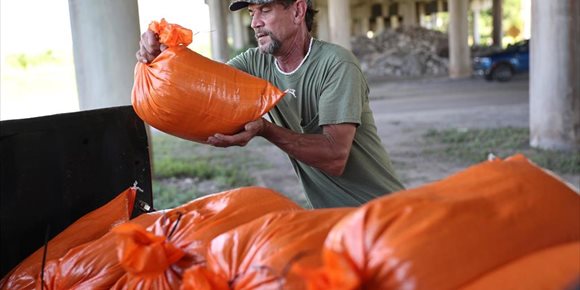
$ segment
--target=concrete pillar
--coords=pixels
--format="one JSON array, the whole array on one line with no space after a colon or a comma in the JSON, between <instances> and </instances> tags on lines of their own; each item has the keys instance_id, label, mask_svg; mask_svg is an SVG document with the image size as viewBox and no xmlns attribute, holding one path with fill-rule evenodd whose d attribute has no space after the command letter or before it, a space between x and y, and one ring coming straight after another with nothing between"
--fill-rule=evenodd
<instances>
[{"instance_id":1,"label":"concrete pillar","mask_svg":"<svg viewBox=\"0 0 580 290\"><path fill-rule=\"evenodd\" d=\"M449 51L450 60L449 71L450 78L462 78L471 76L472 70L469 45L468 44L468 12L469 0L449 0Z\"/></svg>"},{"instance_id":2,"label":"concrete pillar","mask_svg":"<svg viewBox=\"0 0 580 290\"><path fill-rule=\"evenodd\" d=\"M502 0L493 0L492 12L493 22L493 29L492 33L493 45L496 46L501 47L502 45L503 32L502 31L502 20L503 16L502 7Z\"/></svg>"},{"instance_id":3,"label":"concrete pillar","mask_svg":"<svg viewBox=\"0 0 580 290\"><path fill-rule=\"evenodd\" d=\"M322 6L317 9L319 11L316 15L317 20L317 33L318 39L329 42L331 41L330 32L329 20L328 9L326 6Z\"/></svg>"},{"instance_id":4,"label":"concrete pillar","mask_svg":"<svg viewBox=\"0 0 580 290\"><path fill-rule=\"evenodd\" d=\"M380 34L384 32L385 31L385 27L384 16L380 17L378 17L375 19L376 29L376 34Z\"/></svg>"},{"instance_id":5,"label":"concrete pillar","mask_svg":"<svg viewBox=\"0 0 580 290\"><path fill-rule=\"evenodd\" d=\"M351 30L350 23L351 19L350 12L350 0L328 0L329 20L331 41L336 44L340 45L349 50L351 49L351 45L350 41L351 35Z\"/></svg>"},{"instance_id":6,"label":"concrete pillar","mask_svg":"<svg viewBox=\"0 0 580 290\"><path fill-rule=\"evenodd\" d=\"M234 49L239 50L245 47L247 44L244 40L244 35L246 35L246 31L245 26L243 22L242 15L243 12L239 11L236 11L231 13L232 24L233 44Z\"/></svg>"},{"instance_id":7,"label":"concrete pillar","mask_svg":"<svg viewBox=\"0 0 580 290\"><path fill-rule=\"evenodd\" d=\"M371 30L370 26L371 10L370 12L371 7L368 3L364 3L358 12L361 23L361 25L360 29L361 35L366 35L369 30Z\"/></svg>"},{"instance_id":8,"label":"concrete pillar","mask_svg":"<svg viewBox=\"0 0 580 290\"><path fill-rule=\"evenodd\" d=\"M76 78L80 110L86 110L125 105L129 105L134 77L134 69L137 61L135 55L139 47L140 32L137 0L118 1L114 0L69 0L69 7Z\"/></svg>"},{"instance_id":9,"label":"concrete pillar","mask_svg":"<svg viewBox=\"0 0 580 290\"><path fill-rule=\"evenodd\" d=\"M391 29L395 29L399 27L399 16L397 15L391 15L390 18L390 25Z\"/></svg>"},{"instance_id":10,"label":"concrete pillar","mask_svg":"<svg viewBox=\"0 0 580 290\"><path fill-rule=\"evenodd\" d=\"M412 0L411 0L403 2L399 2L400 12L403 17L403 23L401 23L405 26L414 26L417 24L416 9L416 1Z\"/></svg>"},{"instance_id":11,"label":"concrete pillar","mask_svg":"<svg viewBox=\"0 0 580 290\"><path fill-rule=\"evenodd\" d=\"M437 0L437 12L433 13L431 16L431 27L429 28L433 29L437 28L439 24L439 18L444 9L444 4L443 0Z\"/></svg>"},{"instance_id":12,"label":"concrete pillar","mask_svg":"<svg viewBox=\"0 0 580 290\"><path fill-rule=\"evenodd\" d=\"M419 26L424 27L425 25L425 19L426 11L425 2L420 2L418 5L418 20Z\"/></svg>"},{"instance_id":13,"label":"concrete pillar","mask_svg":"<svg viewBox=\"0 0 580 290\"><path fill-rule=\"evenodd\" d=\"M566 150L580 150L580 28L580 6L577 1L559 0L532 0L532 24L530 90L530 146L547 149Z\"/></svg>"},{"instance_id":14,"label":"concrete pillar","mask_svg":"<svg viewBox=\"0 0 580 290\"><path fill-rule=\"evenodd\" d=\"M473 12L473 41L474 45L478 45L479 44L481 39L479 27L480 19L480 12L478 9L474 9Z\"/></svg>"},{"instance_id":15,"label":"concrete pillar","mask_svg":"<svg viewBox=\"0 0 580 290\"><path fill-rule=\"evenodd\" d=\"M211 41L212 59L217 61L224 62L229 59L227 39L226 7L227 1L211 0L206 0L206 4L209 6L210 20Z\"/></svg>"}]
</instances>

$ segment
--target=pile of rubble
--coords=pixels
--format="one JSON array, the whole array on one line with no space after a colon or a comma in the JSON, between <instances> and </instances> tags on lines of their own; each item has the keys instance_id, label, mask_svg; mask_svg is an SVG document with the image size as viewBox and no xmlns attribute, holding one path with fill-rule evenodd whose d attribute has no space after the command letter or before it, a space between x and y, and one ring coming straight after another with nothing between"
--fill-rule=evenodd
<instances>
[{"instance_id":1,"label":"pile of rubble","mask_svg":"<svg viewBox=\"0 0 580 290\"><path fill-rule=\"evenodd\" d=\"M448 39L446 34L420 27L403 27L392 30L388 29L372 38L362 37L353 38L352 43L352 50L359 60L361 64L362 69L368 77L382 77L386 76L401 77L413 77L446 75L448 71Z\"/></svg>"}]
</instances>

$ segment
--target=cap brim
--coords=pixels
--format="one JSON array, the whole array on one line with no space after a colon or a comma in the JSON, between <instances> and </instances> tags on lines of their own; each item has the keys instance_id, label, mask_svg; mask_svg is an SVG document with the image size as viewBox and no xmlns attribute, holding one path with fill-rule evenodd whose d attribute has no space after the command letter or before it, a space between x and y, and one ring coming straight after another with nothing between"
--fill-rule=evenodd
<instances>
[{"instance_id":1,"label":"cap brim","mask_svg":"<svg viewBox=\"0 0 580 290\"><path fill-rule=\"evenodd\" d=\"M245 8L249 5L249 3L245 1L238 1L230 4L229 9L231 11L236 11Z\"/></svg>"}]
</instances>

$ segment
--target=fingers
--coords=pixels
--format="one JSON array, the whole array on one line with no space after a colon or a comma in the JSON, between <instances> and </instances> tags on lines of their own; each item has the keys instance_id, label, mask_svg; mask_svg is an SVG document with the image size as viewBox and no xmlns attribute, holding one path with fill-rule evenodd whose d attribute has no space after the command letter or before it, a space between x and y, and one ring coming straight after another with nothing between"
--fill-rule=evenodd
<instances>
[{"instance_id":1,"label":"fingers","mask_svg":"<svg viewBox=\"0 0 580 290\"><path fill-rule=\"evenodd\" d=\"M160 44L158 35L156 35L153 31L149 30L148 30L142 34L142 47L144 47L147 52L152 55L158 55L160 52Z\"/></svg>"},{"instance_id":2,"label":"fingers","mask_svg":"<svg viewBox=\"0 0 580 290\"><path fill-rule=\"evenodd\" d=\"M138 61L146 64L149 63L155 59L155 57L147 52L145 49L141 48L136 54L136 57Z\"/></svg>"},{"instance_id":3,"label":"fingers","mask_svg":"<svg viewBox=\"0 0 580 290\"><path fill-rule=\"evenodd\" d=\"M160 44L158 35L151 31L152 30L148 30L142 34L139 44L140 48L136 55L137 60L143 63L150 63L160 54L162 50L162 46L166 48L166 46Z\"/></svg>"},{"instance_id":4,"label":"fingers","mask_svg":"<svg viewBox=\"0 0 580 290\"><path fill-rule=\"evenodd\" d=\"M230 135L216 134L208 138L207 143L213 146L220 147L241 146L245 146L254 136L253 132L247 131L242 132L234 135Z\"/></svg>"}]
</instances>

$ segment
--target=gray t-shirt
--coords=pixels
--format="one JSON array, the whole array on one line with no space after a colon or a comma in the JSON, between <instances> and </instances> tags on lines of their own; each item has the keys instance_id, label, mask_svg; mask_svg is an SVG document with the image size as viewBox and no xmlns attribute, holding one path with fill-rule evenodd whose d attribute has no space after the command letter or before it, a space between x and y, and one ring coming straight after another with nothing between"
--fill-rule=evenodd
<instances>
[{"instance_id":1,"label":"gray t-shirt","mask_svg":"<svg viewBox=\"0 0 580 290\"><path fill-rule=\"evenodd\" d=\"M291 161L305 191L306 197L314 208L357 206L382 195L404 189L402 184L395 175L391 162L378 135L368 97L369 88L358 62L352 53L339 46L318 40L313 39L309 51L301 65L292 73L284 73L278 67L272 55L262 53L256 48L250 49L230 60L228 64L248 73L267 80L282 90L288 91L284 98L269 112L271 120L278 125L299 133L314 134L322 132L322 125L348 123L357 124L356 132L344 173L338 177L329 175L317 169L292 158Z\"/></svg>"}]
</instances>

